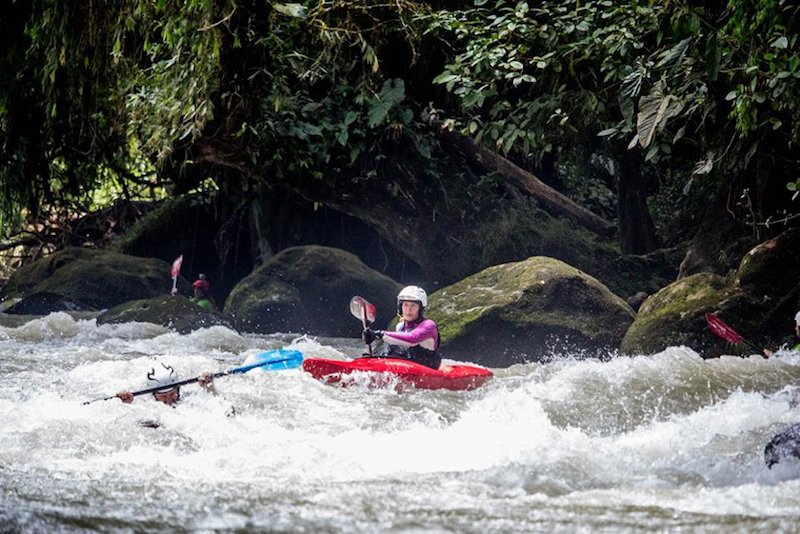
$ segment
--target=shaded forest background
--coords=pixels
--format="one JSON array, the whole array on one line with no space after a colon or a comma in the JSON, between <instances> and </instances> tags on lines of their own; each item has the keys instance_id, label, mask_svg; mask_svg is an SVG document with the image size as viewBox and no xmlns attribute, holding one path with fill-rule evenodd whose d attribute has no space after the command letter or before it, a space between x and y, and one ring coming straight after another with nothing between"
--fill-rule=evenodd
<instances>
[{"instance_id":1,"label":"shaded forest background","mask_svg":"<svg viewBox=\"0 0 800 534\"><path fill-rule=\"evenodd\" d=\"M797 223L800 182L800 59L798 37L799 4L787 1L589 1L495 2L321 1L294 3L219 0L80 2L38 0L12 3L0 15L0 168L3 271L67 245L103 246L172 196L191 194L173 208L154 235L127 235L127 251L171 260L179 249L216 277L223 293L278 249L305 242L342 246L395 279L441 287L490 265L542 254L558 257L597 276L624 298L642 289L650 294L676 276L706 270L725 275L751 246Z\"/></svg>"}]
</instances>

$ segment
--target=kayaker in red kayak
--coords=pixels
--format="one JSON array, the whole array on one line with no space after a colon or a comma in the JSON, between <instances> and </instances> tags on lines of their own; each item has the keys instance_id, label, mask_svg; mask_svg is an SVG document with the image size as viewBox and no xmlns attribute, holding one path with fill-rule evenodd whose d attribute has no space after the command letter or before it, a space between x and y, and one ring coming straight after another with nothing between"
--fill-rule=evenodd
<instances>
[{"instance_id":1,"label":"kayaker in red kayak","mask_svg":"<svg viewBox=\"0 0 800 534\"><path fill-rule=\"evenodd\" d=\"M382 357L406 359L437 370L441 363L441 357L438 352L440 339L437 326L433 320L424 318L424 311L427 305L427 294L423 289L417 286L407 286L398 294L397 301L398 316L402 317L395 331L372 330L368 326L361 335L366 344L370 344L376 339L383 339L385 343L377 356Z\"/></svg>"}]
</instances>

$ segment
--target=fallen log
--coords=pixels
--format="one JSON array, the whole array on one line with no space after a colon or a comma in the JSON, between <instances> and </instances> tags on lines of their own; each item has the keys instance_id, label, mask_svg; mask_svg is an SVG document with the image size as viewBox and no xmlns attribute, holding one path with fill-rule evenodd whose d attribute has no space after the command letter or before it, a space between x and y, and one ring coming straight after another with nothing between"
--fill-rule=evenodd
<instances>
[{"instance_id":1,"label":"fallen log","mask_svg":"<svg viewBox=\"0 0 800 534\"><path fill-rule=\"evenodd\" d=\"M474 161L488 171L496 171L511 184L519 190L534 197L541 203L543 208L554 215L567 217L593 232L602 236L609 236L614 234L616 230L614 225L570 199L544 183L534 175L494 152L478 145L470 138L457 131L442 128L438 131L440 138L453 146L466 157Z\"/></svg>"}]
</instances>

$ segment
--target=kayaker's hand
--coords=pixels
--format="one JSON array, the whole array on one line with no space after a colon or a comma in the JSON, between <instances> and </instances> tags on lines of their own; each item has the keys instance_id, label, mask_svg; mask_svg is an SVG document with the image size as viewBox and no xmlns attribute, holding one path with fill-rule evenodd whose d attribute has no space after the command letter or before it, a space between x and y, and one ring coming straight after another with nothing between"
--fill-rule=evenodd
<instances>
[{"instance_id":1,"label":"kayaker's hand","mask_svg":"<svg viewBox=\"0 0 800 534\"><path fill-rule=\"evenodd\" d=\"M117 392L116 397L120 398L123 403L128 404L132 403L134 399L134 398L133 394L129 391L122 391L118 393Z\"/></svg>"},{"instance_id":2,"label":"kayaker's hand","mask_svg":"<svg viewBox=\"0 0 800 534\"><path fill-rule=\"evenodd\" d=\"M209 393L216 394L216 391L213 382L213 377L211 373L205 373L198 377L198 384Z\"/></svg>"},{"instance_id":3,"label":"kayaker's hand","mask_svg":"<svg viewBox=\"0 0 800 534\"><path fill-rule=\"evenodd\" d=\"M383 337L383 331L379 330L375 331L368 327L362 332L362 339L366 344L370 344L374 341Z\"/></svg>"}]
</instances>

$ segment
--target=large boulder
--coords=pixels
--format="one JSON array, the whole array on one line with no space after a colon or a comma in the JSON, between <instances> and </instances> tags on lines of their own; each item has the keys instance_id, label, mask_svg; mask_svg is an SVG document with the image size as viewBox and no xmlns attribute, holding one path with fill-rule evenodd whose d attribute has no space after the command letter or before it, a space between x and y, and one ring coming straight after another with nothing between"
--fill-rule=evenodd
<instances>
[{"instance_id":1,"label":"large boulder","mask_svg":"<svg viewBox=\"0 0 800 534\"><path fill-rule=\"evenodd\" d=\"M729 354L753 354L763 347L776 347L783 343L791 343L793 318L800 304L800 286L796 275L800 267L800 229L792 229L754 248L744 256L736 273L725 277L710 273L699 273L681 279L662 289L643 303L634 322L623 339L621 351L630 354L651 354L676 345L685 345L697 351L706 358ZM705 313L713 313L746 339L752 346L732 346L709 331L705 318Z\"/></svg>"},{"instance_id":2,"label":"large boulder","mask_svg":"<svg viewBox=\"0 0 800 534\"><path fill-rule=\"evenodd\" d=\"M753 304L742 291L728 280L716 274L704 272L695 274L674 282L647 299L639 309L636 319L626 333L621 345L621 352L629 354L650 354L662 351L667 347L684 345L692 348L703 355L717 355L726 350L725 343L708 329L704 314L710 312L718 315L727 323L741 325L745 317L751 315Z\"/></svg>"},{"instance_id":3,"label":"large boulder","mask_svg":"<svg viewBox=\"0 0 800 534\"><path fill-rule=\"evenodd\" d=\"M558 354L580 351L587 355L603 355L615 350L634 317L634 312L624 301L596 279L565 263L549 257L533 257L523 261L491 267L431 295L428 316L437 322L442 340L442 357L475 362L493 367L508 366L518 362L542 360Z\"/></svg>"},{"instance_id":4,"label":"large boulder","mask_svg":"<svg viewBox=\"0 0 800 534\"><path fill-rule=\"evenodd\" d=\"M236 286L225 303L225 313L232 317L237 329L260 333L288 332L307 333L325 336L359 336L361 325L349 314L348 305L353 295L360 295L376 305L378 311L377 324L382 325L388 322L395 313L396 297L401 287L397 282L367 267L357 256L339 249L317 246L302 246L285 249L271 258Z\"/></svg>"},{"instance_id":5,"label":"large boulder","mask_svg":"<svg viewBox=\"0 0 800 534\"><path fill-rule=\"evenodd\" d=\"M238 262L233 257L227 265L221 265L214 239L222 223L212 201L200 195L185 195L164 200L153 210L140 220L130 229L115 239L111 246L114 251L138 257L157 258L171 263L180 255L184 256L181 274L190 280L196 280L201 272L206 275L211 284L211 291L215 298L223 299L239 279L247 275L250 269L242 269L239 264L252 265L249 261Z\"/></svg>"},{"instance_id":6,"label":"large boulder","mask_svg":"<svg viewBox=\"0 0 800 534\"><path fill-rule=\"evenodd\" d=\"M50 313L62 311L67 312L91 311L85 309L80 305L61 295L49 292L37 292L27 296L5 309L4 313L15 315L46 315Z\"/></svg>"},{"instance_id":7,"label":"large boulder","mask_svg":"<svg viewBox=\"0 0 800 534\"><path fill-rule=\"evenodd\" d=\"M746 254L740 264L736 274L736 283L741 287L754 295L775 300L780 300L790 293L798 284L800 271L800 228L794 228L784 232L773 239L764 242L755 247Z\"/></svg>"},{"instance_id":8,"label":"large boulder","mask_svg":"<svg viewBox=\"0 0 800 534\"><path fill-rule=\"evenodd\" d=\"M81 248L67 248L26 265L14 272L0 295L0 299L23 297L42 292L55 293L85 309L96 309L109 308L130 300L146 298L170 292L170 265L163 261L150 258L140 258L113 252Z\"/></svg>"},{"instance_id":9,"label":"large boulder","mask_svg":"<svg viewBox=\"0 0 800 534\"><path fill-rule=\"evenodd\" d=\"M157 297L127 302L108 310L97 318L97 324L113 324L127 322L146 322L161 325L181 333L188 333L197 329L220 325L231 328L230 322L220 314L203 308L191 302L186 298L181 296L161 295Z\"/></svg>"}]
</instances>

